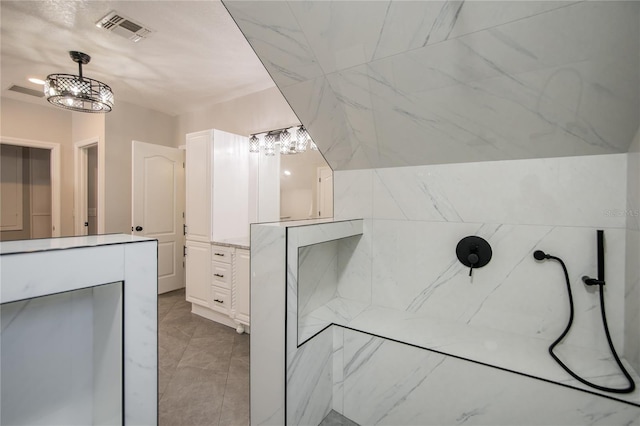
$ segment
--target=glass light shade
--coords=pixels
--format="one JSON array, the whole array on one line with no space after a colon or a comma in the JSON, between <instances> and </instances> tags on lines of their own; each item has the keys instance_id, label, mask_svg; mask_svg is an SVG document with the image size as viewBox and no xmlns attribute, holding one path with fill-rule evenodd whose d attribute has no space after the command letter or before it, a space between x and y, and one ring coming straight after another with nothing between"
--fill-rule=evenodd
<instances>
[{"instance_id":1,"label":"glass light shade","mask_svg":"<svg viewBox=\"0 0 640 426\"><path fill-rule=\"evenodd\" d=\"M297 134L296 151L299 152L305 152L308 146L308 134L306 130L303 126L301 126L297 129L296 134Z\"/></svg>"},{"instance_id":2,"label":"glass light shade","mask_svg":"<svg viewBox=\"0 0 640 426\"><path fill-rule=\"evenodd\" d=\"M47 77L44 86L44 93L50 103L63 108L81 112L98 113L103 113L111 111L114 104L114 96L110 87L102 82L85 77L67 74L52 74Z\"/></svg>"},{"instance_id":3,"label":"glass light shade","mask_svg":"<svg viewBox=\"0 0 640 426\"><path fill-rule=\"evenodd\" d=\"M257 135L252 135L249 139L249 152L254 153L259 153L260 147L259 139L255 136Z\"/></svg>"},{"instance_id":4,"label":"glass light shade","mask_svg":"<svg viewBox=\"0 0 640 426\"><path fill-rule=\"evenodd\" d=\"M295 148L292 153L292 150L291 135L285 128L280 134L280 153L284 155L289 155L287 154L295 153Z\"/></svg>"},{"instance_id":5,"label":"glass light shade","mask_svg":"<svg viewBox=\"0 0 640 426\"><path fill-rule=\"evenodd\" d=\"M275 135L270 133L268 133L265 137L265 155L270 156L276 155L275 154Z\"/></svg>"}]
</instances>

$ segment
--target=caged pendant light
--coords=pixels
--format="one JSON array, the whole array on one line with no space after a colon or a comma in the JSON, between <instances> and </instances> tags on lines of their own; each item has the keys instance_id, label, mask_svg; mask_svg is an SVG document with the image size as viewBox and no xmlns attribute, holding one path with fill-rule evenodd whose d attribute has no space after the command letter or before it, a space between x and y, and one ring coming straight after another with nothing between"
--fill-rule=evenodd
<instances>
[{"instance_id":1,"label":"caged pendant light","mask_svg":"<svg viewBox=\"0 0 640 426\"><path fill-rule=\"evenodd\" d=\"M72 60L78 64L79 68L79 75L65 74L51 74L45 79L44 91L45 95L50 103L59 107L75 111L89 113L105 113L111 111L114 103L114 96L110 87L102 82L82 76L82 65L86 65L91 60L90 56L84 53L76 51L70 51L69 54Z\"/></svg>"}]
</instances>

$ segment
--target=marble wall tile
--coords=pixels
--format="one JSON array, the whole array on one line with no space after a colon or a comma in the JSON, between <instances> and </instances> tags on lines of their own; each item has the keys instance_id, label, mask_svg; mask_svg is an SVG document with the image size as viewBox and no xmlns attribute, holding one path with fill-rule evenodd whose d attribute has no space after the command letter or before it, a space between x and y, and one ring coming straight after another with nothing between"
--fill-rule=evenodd
<instances>
[{"instance_id":1,"label":"marble wall tile","mask_svg":"<svg viewBox=\"0 0 640 426\"><path fill-rule=\"evenodd\" d=\"M338 241L330 241L328 242L302 247L298 251L298 297L297 306L298 314L302 316L307 315L336 296L338 281Z\"/></svg>"},{"instance_id":2,"label":"marble wall tile","mask_svg":"<svg viewBox=\"0 0 640 426\"><path fill-rule=\"evenodd\" d=\"M276 83L281 88L322 75L322 70L316 59L287 3L280 1L224 1L225 6L257 54Z\"/></svg>"},{"instance_id":3,"label":"marble wall tile","mask_svg":"<svg viewBox=\"0 0 640 426\"><path fill-rule=\"evenodd\" d=\"M606 339L602 331L598 294L586 289L581 280L582 275L596 276L596 230L591 228L514 225L443 224L424 222L391 221L375 221L373 231L375 238L372 258L385 260L373 262L372 304L417 313L466 325L495 329L524 336L552 340L558 336L566 324L569 312L565 284L560 266L550 261L539 263L533 259L532 253L539 249L562 258L568 267L572 285L576 316L571 334L566 340L567 344L607 350ZM606 297L608 321L614 341L619 348L623 348L624 312L624 230L608 229L604 232L607 243L606 261L607 279ZM493 259L485 267L475 270L470 280L468 269L457 260L455 250L458 241L468 235L476 235L484 238L492 245Z\"/></svg>"},{"instance_id":4,"label":"marble wall tile","mask_svg":"<svg viewBox=\"0 0 640 426\"><path fill-rule=\"evenodd\" d=\"M548 424L581 425L637 424L640 414L639 407L577 391L542 381L385 340L345 329L344 334L344 415L360 424L410 425L415 424Z\"/></svg>"},{"instance_id":5,"label":"marble wall tile","mask_svg":"<svg viewBox=\"0 0 640 426\"><path fill-rule=\"evenodd\" d=\"M2 424L40 424L93 424L93 346L94 338L92 292L91 288L5 304L0 307L2 329L1 362L3 367L1 379L2 397ZM121 387L116 397L122 398ZM111 374L120 374L122 371L112 371Z\"/></svg>"},{"instance_id":6,"label":"marble wall tile","mask_svg":"<svg viewBox=\"0 0 640 426\"><path fill-rule=\"evenodd\" d=\"M624 185L626 170L626 154L474 163L399 168L377 169L374 174L373 216L380 219L419 220L449 222L462 222L607 227L625 227L625 217L608 214L610 210L623 209L626 197ZM473 199L482 202L470 202L469 194L473 194Z\"/></svg>"},{"instance_id":7,"label":"marble wall tile","mask_svg":"<svg viewBox=\"0 0 640 426\"><path fill-rule=\"evenodd\" d=\"M332 361L333 347L333 330L328 329L295 350L287 359L287 424L298 425L314 425L319 424L332 408L333 388L333 365Z\"/></svg>"},{"instance_id":8,"label":"marble wall tile","mask_svg":"<svg viewBox=\"0 0 640 426\"><path fill-rule=\"evenodd\" d=\"M358 170L334 171L334 218L337 220L344 219L359 218L368 219L372 217L373 213L372 209L373 205L373 175L374 171L370 169Z\"/></svg>"},{"instance_id":9,"label":"marble wall tile","mask_svg":"<svg viewBox=\"0 0 640 426\"><path fill-rule=\"evenodd\" d=\"M627 222L626 243L626 280L625 303L625 345L624 356L636 370L640 372L640 322L640 265L638 261L640 255L640 136L640 130L636 135L630 149L627 167L628 174L627 181L627 208L625 213Z\"/></svg>"},{"instance_id":10,"label":"marble wall tile","mask_svg":"<svg viewBox=\"0 0 640 426\"><path fill-rule=\"evenodd\" d=\"M334 170L597 154L625 152L637 128L640 100L637 88L640 69L638 50L640 8L636 2L446 2L302 2L276 3L270 11L262 11L272 2L248 2L243 7L229 1L229 8L285 95ZM317 59L313 72L299 72L300 63L308 64ZM285 46L293 55L279 51Z\"/></svg>"},{"instance_id":11,"label":"marble wall tile","mask_svg":"<svg viewBox=\"0 0 640 426\"><path fill-rule=\"evenodd\" d=\"M332 356L333 372L333 390L332 409L339 413L342 413L344 409L344 391L343 387L344 379L344 364L343 360L344 342L344 329L341 327L332 327L333 333L333 352Z\"/></svg>"},{"instance_id":12,"label":"marble wall tile","mask_svg":"<svg viewBox=\"0 0 640 426\"><path fill-rule=\"evenodd\" d=\"M285 229L277 226L251 224L251 304L252 332L250 336L251 351L250 358L251 371L250 378L252 425L281 425L285 423L284 405L285 389L285 333L284 328L286 312L285 299L285 243Z\"/></svg>"},{"instance_id":13,"label":"marble wall tile","mask_svg":"<svg viewBox=\"0 0 640 426\"><path fill-rule=\"evenodd\" d=\"M341 102L333 91L325 76L282 88L281 91L307 129L311 137L318 146L329 164L333 170L348 168L355 169L370 168L372 164L363 145L363 141L353 130L349 125L342 111L343 107Z\"/></svg>"},{"instance_id":14,"label":"marble wall tile","mask_svg":"<svg viewBox=\"0 0 640 426\"><path fill-rule=\"evenodd\" d=\"M365 220L363 224L363 234L360 236L352 237L340 240L338 244L338 282L337 293L340 297L357 301L366 304L371 304L371 281L372 266L371 248L372 244L371 231L372 220Z\"/></svg>"},{"instance_id":15,"label":"marble wall tile","mask_svg":"<svg viewBox=\"0 0 640 426\"><path fill-rule=\"evenodd\" d=\"M389 8L389 2L369 2L365 4L356 2L301 2L291 1L289 5L296 19L303 31L325 74L341 69L349 68L369 61L374 57L381 31L385 22L385 17Z\"/></svg>"}]
</instances>

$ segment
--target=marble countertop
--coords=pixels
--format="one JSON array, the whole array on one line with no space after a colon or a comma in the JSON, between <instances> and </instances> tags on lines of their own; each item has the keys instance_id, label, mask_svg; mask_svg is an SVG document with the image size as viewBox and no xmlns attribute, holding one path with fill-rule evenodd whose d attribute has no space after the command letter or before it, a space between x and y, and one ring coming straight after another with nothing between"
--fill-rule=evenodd
<instances>
[{"instance_id":1,"label":"marble countertop","mask_svg":"<svg viewBox=\"0 0 640 426\"><path fill-rule=\"evenodd\" d=\"M232 238L221 240L212 241L212 245L213 244L221 246L232 247L249 250L250 248L250 237L241 237L239 238Z\"/></svg>"},{"instance_id":2,"label":"marble countertop","mask_svg":"<svg viewBox=\"0 0 640 426\"><path fill-rule=\"evenodd\" d=\"M57 250L71 249L83 247L89 247L107 245L128 243L146 241L152 241L153 239L126 234L106 234L102 235L80 236L39 239L0 242L0 255Z\"/></svg>"}]
</instances>

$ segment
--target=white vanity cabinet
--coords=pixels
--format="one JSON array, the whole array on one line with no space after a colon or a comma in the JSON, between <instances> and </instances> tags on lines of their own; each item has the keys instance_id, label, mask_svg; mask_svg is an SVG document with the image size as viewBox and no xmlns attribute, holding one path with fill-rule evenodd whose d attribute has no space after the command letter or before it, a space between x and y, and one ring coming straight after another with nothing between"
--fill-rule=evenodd
<instances>
[{"instance_id":1,"label":"white vanity cabinet","mask_svg":"<svg viewBox=\"0 0 640 426\"><path fill-rule=\"evenodd\" d=\"M186 191L186 206L185 219L187 240L207 242L223 241L228 239L249 238L249 150L247 137L216 130L208 130L187 134L186 139L186 162L185 169Z\"/></svg>"},{"instance_id":2,"label":"white vanity cabinet","mask_svg":"<svg viewBox=\"0 0 640 426\"><path fill-rule=\"evenodd\" d=\"M235 328L241 334L249 324L249 250L249 218L250 194L256 194L249 189L249 158L248 138L217 130L189 133L186 137L186 162L185 169L186 191L185 231L186 239L186 300L192 303L192 312L209 319Z\"/></svg>"},{"instance_id":3,"label":"white vanity cabinet","mask_svg":"<svg viewBox=\"0 0 640 426\"><path fill-rule=\"evenodd\" d=\"M186 240L186 254L185 258L186 264L186 300L194 304L206 307L210 307L210 295L211 247L210 243L206 242L192 241Z\"/></svg>"},{"instance_id":4,"label":"white vanity cabinet","mask_svg":"<svg viewBox=\"0 0 640 426\"><path fill-rule=\"evenodd\" d=\"M234 260L234 289L233 308L235 321L238 323L238 331L242 331L240 329L250 325L250 254L249 250L241 249L236 249Z\"/></svg>"},{"instance_id":5,"label":"white vanity cabinet","mask_svg":"<svg viewBox=\"0 0 640 426\"><path fill-rule=\"evenodd\" d=\"M206 318L235 328L239 333L243 333L250 324L249 306L250 288L249 272L250 264L249 250L237 247L198 242L187 241L186 269L187 277L186 300L192 303L192 312Z\"/></svg>"}]
</instances>

